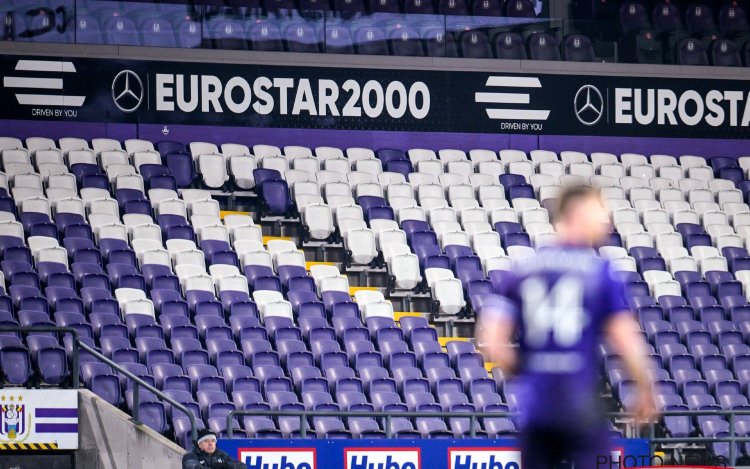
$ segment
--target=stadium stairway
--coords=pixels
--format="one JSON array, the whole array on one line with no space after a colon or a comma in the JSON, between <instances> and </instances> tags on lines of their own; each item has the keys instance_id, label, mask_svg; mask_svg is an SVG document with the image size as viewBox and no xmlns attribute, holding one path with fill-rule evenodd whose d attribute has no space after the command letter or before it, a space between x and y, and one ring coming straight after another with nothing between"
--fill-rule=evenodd
<instances>
[{"instance_id":1,"label":"stadium stairway","mask_svg":"<svg viewBox=\"0 0 750 469\"><path fill-rule=\"evenodd\" d=\"M179 467L185 450L174 442L145 425L135 425L130 415L116 408L89 390L81 389L79 393L79 448L75 453L75 463L77 468L94 469L137 469L172 468Z\"/></svg>"}]
</instances>

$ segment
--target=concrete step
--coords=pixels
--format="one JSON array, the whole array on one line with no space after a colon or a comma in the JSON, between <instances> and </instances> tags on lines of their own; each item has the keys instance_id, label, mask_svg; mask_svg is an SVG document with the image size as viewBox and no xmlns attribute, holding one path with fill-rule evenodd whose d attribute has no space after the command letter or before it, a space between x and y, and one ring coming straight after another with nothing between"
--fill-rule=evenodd
<instances>
[{"instance_id":1,"label":"concrete step","mask_svg":"<svg viewBox=\"0 0 750 469\"><path fill-rule=\"evenodd\" d=\"M224 219L225 216L230 215L245 215L252 216L252 212L245 211L241 211L223 210L225 211L220 211L220 219Z\"/></svg>"},{"instance_id":2,"label":"concrete step","mask_svg":"<svg viewBox=\"0 0 750 469\"><path fill-rule=\"evenodd\" d=\"M380 291L385 290L377 287L361 286L350 286L349 291L350 294L353 298L357 291Z\"/></svg>"},{"instance_id":3,"label":"concrete step","mask_svg":"<svg viewBox=\"0 0 750 469\"><path fill-rule=\"evenodd\" d=\"M264 246L267 245L268 241L277 240L291 241L295 241L296 240L292 237L284 236L264 236L263 235L262 240Z\"/></svg>"},{"instance_id":4,"label":"concrete step","mask_svg":"<svg viewBox=\"0 0 750 469\"><path fill-rule=\"evenodd\" d=\"M394 312L394 319L398 322L404 317L423 317L427 318L429 317L429 313L416 312L406 312L400 311L398 312Z\"/></svg>"},{"instance_id":5,"label":"concrete step","mask_svg":"<svg viewBox=\"0 0 750 469\"><path fill-rule=\"evenodd\" d=\"M309 271L312 266L316 265L337 266L337 263L331 262L310 261L307 261L305 264L306 270Z\"/></svg>"},{"instance_id":6,"label":"concrete step","mask_svg":"<svg viewBox=\"0 0 750 469\"><path fill-rule=\"evenodd\" d=\"M444 337L438 337L438 341L442 347L445 347L447 343L452 341L467 342L471 341L473 339L466 337L448 337L442 336Z\"/></svg>"}]
</instances>

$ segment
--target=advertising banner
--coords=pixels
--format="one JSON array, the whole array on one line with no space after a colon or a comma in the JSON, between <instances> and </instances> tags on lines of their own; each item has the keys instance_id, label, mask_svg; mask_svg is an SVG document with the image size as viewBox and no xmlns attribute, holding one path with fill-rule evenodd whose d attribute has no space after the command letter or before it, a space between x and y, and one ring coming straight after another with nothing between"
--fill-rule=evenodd
<instances>
[{"instance_id":1,"label":"advertising banner","mask_svg":"<svg viewBox=\"0 0 750 469\"><path fill-rule=\"evenodd\" d=\"M247 465L248 469L324 469L333 468L356 469L531 469L522 467L520 451L517 447L517 441L512 439L488 440L471 439L455 440L440 439L430 440L342 440L290 439L278 440L222 439L217 446ZM650 466L652 462L649 452L648 441L643 439L624 439L615 441L615 449L609 454L597 455L602 468L612 469L617 468Z\"/></svg>"},{"instance_id":2,"label":"advertising banner","mask_svg":"<svg viewBox=\"0 0 750 469\"><path fill-rule=\"evenodd\" d=\"M0 55L0 72L2 76L0 118L78 121L82 122L170 124L295 128L557 135L577 135L718 138L747 138L750 124L750 81L693 79L666 80L653 77L639 77L483 72L259 65L80 58L61 59Z\"/></svg>"},{"instance_id":3,"label":"advertising banner","mask_svg":"<svg viewBox=\"0 0 750 469\"><path fill-rule=\"evenodd\" d=\"M18 388L0 388L0 450L49 450L78 449L78 398L76 390L34 390Z\"/></svg>"}]
</instances>

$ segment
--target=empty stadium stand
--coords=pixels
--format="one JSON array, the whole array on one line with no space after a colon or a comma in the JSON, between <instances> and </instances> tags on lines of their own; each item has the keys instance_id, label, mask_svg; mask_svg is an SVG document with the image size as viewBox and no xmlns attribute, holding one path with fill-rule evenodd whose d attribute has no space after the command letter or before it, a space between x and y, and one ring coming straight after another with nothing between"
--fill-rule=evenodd
<instances>
[{"instance_id":1,"label":"empty stadium stand","mask_svg":"<svg viewBox=\"0 0 750 469\"><path fill-rule=\"evenodd\" d=\"M74 327L85 342L192 410L200 423L225 436L230 410L367 410L437 412L517 410L519 388L480 356L471 340L445 335L471 329L475 312L494 301L494 290L513 263L556 241L550 215L561 185L588 182L601 186L616 228L597 254L613 260L627 284L627 297L649 342L654 365L654 385L661 409L731 409L747 407L750 378L750 273L750 209L748 205L750 158L655 155L476 149L410 150L254 145L224 143L61 138L0 138L0 240L1 268L0 325ZM7 385L70 385L72 342L47 333L1 333L0 366ZM85 386L113 405L129 411L135 406L131 383L105 365L81 352L80 374ZM314 417L307 422L309 433L326 438L383 438L384 422L368 417ZM189 446L189 419L141 389L139 411L144 424ZM469 432L468 419L392 418L390 431L399 438L465 437ZM260 439L300 436L300 418L244 416L233 423L235 433ZM618 357L602 345L602 369L616 408L628 411L633 388ZM729 422L718 416L664 418L662 431L671 436L727 434ZM516 432L516 418L484 418L479 435L491 438ZM227 190L254 207L243 213L225 211ZM749 433L748 421L739 416L735 423L738 434ZM713 453L728 454L729 443L710 443Z\"/></svg>"},{"instance_id":2,"label":"empty stadium stand","mask_svg":"<svg viewBox=\"0 0 750 469\"><path fill-rule=\"evenodd\" d=\"M588 62L596 61L728 66L749 66L750 51L747 44L750 31L746 1L721 2L664 0L573 2L553 16L546 5L540 9L532 0L447 0L369 1L279 0L231 2L224 6L209 2L146 3L92 0L47 2L38 0L12 0L0 6L3 22L2 39L13 41L117 45L375 55L485 58Z\"/></svg>"}]
</instances>

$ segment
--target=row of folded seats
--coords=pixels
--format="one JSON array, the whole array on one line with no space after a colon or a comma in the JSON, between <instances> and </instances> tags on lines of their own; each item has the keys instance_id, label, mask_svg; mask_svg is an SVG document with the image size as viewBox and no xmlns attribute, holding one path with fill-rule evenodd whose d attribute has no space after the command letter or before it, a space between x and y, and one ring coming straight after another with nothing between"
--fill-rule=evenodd
<instances>
[{"instance_id":1,"label":"row of folded seats","mask_svg":"<svg viewBox=\"0 0 750 469\"><path fill-rule=\"evenodd\" d=\"M503 254L499 235L489 226L487 210L493 207L509 207L503 187L489 175L474 174L477 184L482 179L488 186L482 189L485 208L479 207L473 187L469 185L466 174L474 170L467 160L448 163L456 173L442 173L442 163L436 160L420 162L420 168L427 170L428 163L437 163L443 187L437 183L437 173L409 173L410 185L401 173L382 172L382 163L372 151L366 152L361 149L350 149L357 170L346 177L329 169L315 173L298 169L288 170L284 173L285 180L276 180L284 190L279 191L278 198L286 198L286 184L291 184L296 205L304 225L313 238L324 239L336 230L350 252L350 263L386 262L395 278L394 288L414 289L422 280L421 269L429 288L437 281L452 280L441 284L444 288L432 288L433 292L442 291L441 310L454 315L464 306L461 284L454 276L467 272L466 282L471 278L487 285L480 258L475 256L471 246L493 246ZM533 196L533 190L520 175L502 175L514 197ZM531 252L527 235L509 233L502 239L511 250L524 248ZM262 196L270 195L261 173L267 173L276 178L282 178L279 170L257 169L255 178ZM347 169L350 163L342 158L331 158L324 161L325 168L330 168L334 162L342 161ZM460 211L465 227L473 226L472 241L457 220ZM454 272L444 279L434 267L453 268ZM393 170L396 163L405 163L408 170L412 163L398 158L385 163ZM294 157L291 164L297 169L308 157ZM445 194L445 187L449 187L453 207L449 207ZM548 223L546 211L542 210L537 221ZM428 223L425 215L428 209L435 232ZM388 201L384 196L383 186L377 180L386 183ZM352 184L357 198L352 197ZM414 198L418 192L420 203ZM527 221L534 220L530 213Z\"/></svg>"},{"instance_id":2,"label":"row of folded seats","mask_svg":"<svg viewBox=\"0 0 750 469\"><path fill-rule=\"evenodd\" d=\"M44 187L52 200L69 193L57 191L93 188L125 194L130 190L168 189L172 191L197 184L207 188L221 188L228 184L236 190L253 188L253 180L249 177L256 165L246 145L225 144L220 151L215 145L206 150L203 146L192 152L181 143L171 142L161 142L158 148L148 141L133 139L125 141L124 148L119 141L104 138L92 140L91 146L86 140L78 138L60 138L59 145L51 139L38 137L27 139L27 148L19 139L2 137L0 141L3 174L0 183L7 191L8 185L7 179L19 175L24 179L38 179L16 184L20 187Z\"/></svg>"},{"instance_id":3,"label":"row of folded seats","mask_svg":"<svg viewBox=\"0 0 750 469\"><path fill-rule=\"evenodd\" d=\"M552 206L558 178L584 183L589 178L606 187L604 191L620 233L610 242L630 247L665 242L668 233L681 239L674 228L691 223L704 223L721 248L746 244L747 232L743 228L746 196L730 180L714 179L714 170L723 175L744 178L744 171L737 166L723 166L721 160L715 160L715 169L708 167L704 158L683 156L684 167L672 156L652 156L653 165L642 155L622 155L623 166L614 155L594 154L600 174L594 176L594 168L585 155L564 151L563 158L572 174L566 174L562 163L550 152L533 151L531 161L521 152L501 151L499 156L488 150L471 150L471 162L458 150L441 150L440 155L446 161L439 161L433 151L411 150L408 154L382 150L378 160L372 153L364 156L352 151L356 169L381 170L383 158L389 166L397 162L425 171L408 173L409 182L401 175L379 172L377 180L385 184L385 190L372 178L349 178L358 200L351 196L352 187L340 180L333 180L327 170L315 173L289 169L285 174L294 194L304 223L315 232L322 228L321 217L305 219L304 212L312 206L336 212L334 223L326 222L326 236L336 227L344 236L354 225L361 240L369 239L366 261L373 259L371 245L379 248L399 288L412 288L420 282L425 268L435 267L454 268L454 275L467 270L479 273L509 265L504 249L514 258L530 251L531 240L538 247L555 242L547 211L534 198L536 189L543 205ZM692 233L685 237L686 247L712 242L706 233ZM741 237L729 226L727 216L719 210L725 210L734 216ZM473 274L465 274L463 285L470 290L473 279ZM654 233L646 235L640 216ZM692 189L689 203L683 193ZM624 266L634 270L637 265L624 262ZM501 174L506 168L519 174ZM293 157L292 164L296 169L299 160ZM665 241L656 240L657 235L664 234ZM622 187L630 191L631 203ZM473 165L484 174L473 173ZM386 238L388 247L384 247L381 237ZM498 180L509 189L507 194ZM451 172L443 174L443 165Z\"/></svg>"},{"instance_id":4,"label":"row of folded seats","mask_svg":"<svg viewBox=\"0 0 750 469\"><path fill-rule=\"evenodd\" d=\"M637 1L624 2L620 9L619 19L623 34L620 40L620 57L622 61L649 63L672 63L685 65L749 66L750 50L746 47L750 32L746 10L735 2L727 3L715 11L711 2L693 2L682 13L675 3L668 1L658 2L654 8L650 18L646 6Z\"/></svg>"},{"instance_id":5,"label":"row of folded seats","mask_svg":"<svg viewBox=\"0 0 750 469\"><path fill-rule=\"evenodd\" d=\"M430 288L443 314L458 314L465 305L464 294L477 309L492 301L511 258L520 258L554 240L554 231L535 232L534 224L549 224L548 212L560 183L589 181L602 185L617 231L599 253L613 260L627 281L629 302L639 313L645 332L654 347L692 345L693 340L729 350L747 330L747 230L748 223L746 159L716 158L595 154L475 150L465 153L458 150L373 150L289 147L254 146L252 152L259 166L252 179L267 209L275 207L285 215L296 205L309 236L336 241L336 231L346 239L347 225L371 237L366 257L350 260L373 262L381 251L391 272L398 270L401 258L417 261L401 279L404 288ZM255 367L255 359L282 367L311 360L325 371L323 351L339 354L341 364L358 369L370 365L414 368L429 381L435 363L444 362L438 344L416 346L413 336L399 329L373 333L370 323L387 320L392 325L393 309L380 292L358 291L352 303L347 280L334 266L312 266L308 278L301 255L292 243L273 239L264 250L258 229L249 217L227 216L220 247L229 257L205 257L213 248L202 239L200 253L192 240L166 238L167 253L183 242L190 257L160 264L160 288L139 281L136 264L144 273L152 261L133 263L123 238L117 263L105 257L108 285L90 306L114 308L101 312L112 324L89 312L87 287L56 285L40 299L44 276L54 282L65 282L64 256L58 255L54 275L47 274L39 253L56 249L54 236L40 245L38 235L27 238L29 249L14 242L3 254L22 256L27 263L20 271L2 268L13 289L5 304L12 323L32 324L53 309L56 322L78 320L60 313L89 314L89 324L72 321L94 345L150 367L163 362L183 366L195 357L199 365L217 366L219 374L231 364ZM182 198L214 214L216 209L200 191L182 190ZM20 364L28 364L28 354L15 336L4 350ZM202 228L201 213L190 215L200 237L222 229L214 224ZM482 376L481 358L471 355L454 370L475 369ZM329 217L323 226L304 216L314 205ZM180 201L172 193L148 192L152 203ZM109 388L111 401L127 406L127 390ZM20 365L12 375L15 383L28 381L30 368ZM512 394L496 373L504 403L513 406ZM423 434L440 435L446 423L419 427ZM193 155L216 149L209 144L192 142ZM142 244L155 255L163 248L131 239L133 251ZM363 319L369 330L369 343L359 331L346 334L346 327L362 329ZM314 428L332 434L341 430L341 422ZM308 320L328 329L304 335ZM283 431L281 422L264 419L260 425ZM614 383L626 405L628 384ZM217 340L236 353L215 354ZM27 273L33 257L41 280ZM289 339L307 345L279 346L278 339ZM12 225L17 240L31 234ZM474 407L485 402L469 389ZM149 403L153 415L160 416L160 403ZM251 239L238 239L236 230L247 231ZM87 244L84 252L97 260L94 248ZM75 244L63 237L64 244L77 255ZM111 265L119 264L127 266L125 276ZM254 423L244 420L244 430L252 432ZM93 225L99 208L87 215ZM490 435L498 428L483 422ZM116 313L122 302L125 321ZM110 238L99 236L98 248ZM261 382L254 392L266 393ZM159 313L158 327L151 312ZM152 301L142 295L149 288ZM241 258L244 276L237 268ZM737 357L746 354L737 346Z\"/></svg>"},{"instance_id":6,"label":"row of folded seats","mask_svg":"<svg viewBox=\"0 0 750 469\"><path fill-rule=\"evenodd\" d=\"M672 47L666 48L660 43L651 31L645 31L620 44L620 60L624 62L647 63L672 63L681 65L704 66L711 65L729 67L750 66L750 49L747 42L741 43L728 39L713 38L707 42L692 38L683 38Z\"/></svg>"},{"instance_id":7,"label":"row of folded seats","mask_svg":"<svg viewBox=\"0 0 750 469\"><path fill-rule=\"evenodd\" d=\"M491 38L485 31L477 30L446 32L444 25L426 23L418 28L392 24L386 28L366 23L356 26L329 24L321 31L317 31L314 25L298 21L290 21L283 27L274 23L253 17L244 22L220 17L214 18L204 23L186 20L174 30L169 22L152 18L143 20L140 29L126 17L118 14L108 19L102 28L93 17L79 15L70 29L75 29L76 41L84 43L106 43L171 47L214 47L224 49L247 49L269 51L317 52L376 55L426 56L458 56L474 58L487 58L588 61L594 61L593 47L588 37L578 34L570 35L562 42L553 34L540 31L526 39L516 32L495 33ZM28 21L49 23L50 19L41 20L38 16L53 12L42 9ZM33 33L29 37L39 41L49 40L48 36L53 33ZM50 32L55 29L47 25Z\"/></svg>"},{"instance_id":8,"label":"row of folded seats","mask_svg":"<svg viewBox=\"0 0 750 469\"><path fill-rule=\"evenodd\" d=\"M294 389L308 406L332 406L332 396L321 387L319 363L338 365L347 370L372 368L384 387L380 395L368 390L370 395L396 405L426 411L455 407L474 410L454 370L475 370L472 376L485 383L474 386L475 404L503 403L473 347L456 354L454 367L437 342L435 331L423 320L412 318L414 337L394 326L392 307L379 292L358 291L352 303L347 280L334 266L313 266L307 276L303 255L289 241L271 240L264 250L259 230L248 216L230 215L220 222L217 205L202 191L183 190L180 198L171 189L151 189L139 199L154 205L160 225L179 219L180 226L196 229L197 239L189 231L172 238L168 229L154 224L149 213L127 213L120 219L118 204L90 204L82 214L59 206L54 214L33 205L20 206L20 218L34 213L39 223L26 225L15 221L15 210L8 211L2 227L3 286L10 294L2 297L3 325L57 325L75 328L86 343L184 401L219 432L227 411L233 407L227 393L228 380L234 401L250 403L262 399L300 405ZM17 386L33 381L60 385L68 380L72 342L50 333L33 333L23 337L18 334L3 334L0 349L4 381ZM125 379L84 353L81 368L84 383L110 402L132 411L132 391ZM161 432L175 432L184 443L187 437L186 421L147 393L140 409L144 421ZM466 434L468 419L453 419L449 427L440 419L415 420L416 428L426 436ZM385 367L403 370L410 391L399 396ZM320 435L344 433L343 423L325 423L325 419L310 423ZM272 434L267 421L242 420L245 431ZM509 420L489 421L485 424L492 434L514 430ZM362 401L364 386L357 392L336 397L341 404ZM417 436L408 420L396 421L396 432ZM11 172L11 193L15 195L24 175L32 174ZM355 433L361 427L377 434L381 426L374 421L352 426ZM432 371L441 378L431 390L423 376ZM56 231L31 234L35 224L51 225ZM296 322L309 327L304 341ZM21 146L17 142L3 154L17 152ZM299 378L288 371L306 369ZM95 201L113 200L102 193ZM4 161L6 170L19 163ZM244 276L237 267L241 255ZM418 397L412 387L424 390Z\"/></svg>"},{"instance_id":9,"label":"row of folded seats","mask_svg":"<svg viewBox=\"0 0 750 469\"><path fill-rule=\"evenodd\" d=\"M514 18L536 18L537 15L532 2L528 0L489 0L482 4L481 0L476 2L461 0L450 1L446 0L408 0L404 1L392 0L335 0L331 2L323 0L256 0L249 2L229 2L230 6L214 5L205 5L198 9L165 4L157 5L144 5L130 4L125 8L112 2L102 3L94 1L85 1L77 4L78 11L83 11L103 22L113 18L122 17L137 23L155 17L163 17L169 21L190 14L202 15L206 20L221 15L231 15L241 18L268 14L293 15L308 12L337 12L343 17L382 13L412 13L452 15L499 16ZM53 3L45 0L12 0L4 4L4 11L22 12L54 7Z\"/></svg>"},{"instance_id":10,"label":"row of folded seats","mask_svg":"<svg viewBox=\"0 0 750 469\"><path fill-rule=\"evenodd\" d=\"M533 6L528 0L514 0L505 4L498 0L477 0L469 4L461 0L444 0L434 3L430 0L410 0L403 2L392 0L376 0L366 6L361 0L338 0L331 5L326 0L305 0L298 4L289 0L268 1L235 8L219 8L207 6L198 14L193 10L172 6L164 11L152 6L139 8L129 4L127 10L114 9L111 5L100 6L94 3L82 6L62 20L56 12L57 6L34 0L4 6L0 12L5 18L3 39L42 42L66 42L173 47L223 47L227 45L211 40L218 36L225 39L235 38L242 33L245 40L254 38L252 24L265 19L305 18L322 23L322 15L333 20L364 17L368 15L429 14L468 16L471 10L474 15L487 17L510 16L516 18L532 18L536 16ZM294 43L311 41L301 41L290 36ZM304 33L313 33L308 26Z\"/></svg>"},{"instance_id":11,"label":"row of folded seats","mask_svg":"<svg viewBox=\"0 0 750 469\"><path fill-rule=\"evenodd\" d=\"M112 28L104 29L112 38L105 40L88 19L78 19L77 42L108 43L170 47L211 47L219 49L230 49L268 51L317 52L344 54L413 56L447 56L452 57L550 60L595 61L593 46L588 36L578 34L568 35L563 42L553 34L542 31L532 35L526 40L517 32L503 32L491 35L484 31L467 26L466 31L446 31L444 25L426 24L418 28L398 24L384 27L373 25L345 25L329 24L321 31L311 24L293 20L278 25L276 21L249 20L245 23L235 20L216 19L202 25L187 21L178 27L176 41L170 27L154 22L147 23L140 39L135 29L129 37L118 37L126 34L122 20L115 21Z\"/></svg>"},{"instance_id":12,"label":"row of folded seats","mask_svg":"<svg viewBox=\"0 0 750 469\"><path fill-rule=\"evenodd\" d=\"M380 160L375 159L373 155L369 154L360 162L359 159L353 158L355 164L354 168L363 171L347 172L351 168L350 162L342 158L343 153L329 150L331 158L326 157L322 159L322 166L328 169L315 174L321 177L321 181L325 183L322 179L323 174L327 173L329 178L334 177L334 173L347 174L347 178L353 182L357 182L356 188L358 194L374 196L382 196L382 190L370 181L369 185L360 183L366 182L364 178L365 172L369 172L380 175L379 171L382 171ZM448 174L438 174L442 171L442 167L438 168L433 164L441 165L436 161L417 161L415 156L414 163L418 164L413 165L411 161L408 162L404 161L404 157L396 155L396 157L387 157L387 164L390 165L390 169L399 169L403 166L403 173L407 174L412 181L417 175L429 178L437 175L443 185L452 185L458 183L465 183L468 181L449 177L454 175ZM508 169L522 174L526 177L531 179L532 184L538 187L551 182L538 179L543 177L550 178L552 174L556 174L556 167L561 163L553 161L541 161L540 151L535 154L532 154L532 161L536 158L539 162L540 172L547 172L551 174L531 174L524 165L529 165L529 161L509 161ZM289 170L287 176L293 176L299 179L301 174L307 173L307 177L302 177L302 179L310 179L309 175L320 167L320 162L311 157L311 151L307 149L289 147L285 150L292 158L292 163L295 168L304 168L310 171L305 171L301 169ZM456 186L452 188L453 194L449 194L451 203L457 206L452 209L457 213L451 214L448 208L447 213L448 219L442 219L439 221L456 222L456 217L462 208L479 208L471 206L478 203L469 199L473 198L469 186L461 187ZM255 145L254 152L261 156L272 156L268 158L261 159L262 165L270 167L276 167L282 170L288 166L288 162L279 156L281 151L277 148ZM480 156L479 150L474 150L471 158L478 164L477 169L484 172L491 173L493 172L498 173L503 171L502 162L491 161L497 157L492 155L492 152ZM469 176L469 179L473 178L480 182L479 176L483 176L487 177L490 175L472 173L471 163L464 161L449 161L447 167L453 172L461 172ZM403 205L418 205L416 201L408 202L413 199L413 192L400 194L408 197L392 197L396 192L398 185L393 186L394 191L389 195L390 203L395 203L396 199L400 199L399 205L393 205L400 213L402 208L407 208ZM374 248L377 244L370 242L362 245L367 248L355 253L359 263L368 263L377 253ZM579 177L584 174L591 174L591 168L587 168L588 163L579 159L581 155L577 155L579 158L576 162L570 164L570 170L576 174L565 175L561 177ZM383 218L393 218L393 209L386 207L381 207L384 203L376 201L379 199L372 199L376 202L371 201L367 203L378 206L373 208L374 212L379 210L383 213L374 216L374 218L382 217ZM198 152L202 158L204 150L211 151L216 151L216 145L198 143L194 142L191 146L194 154ZM493 188L502 191L489 197L488 189L494 189L489 187L484 189L485 193L484 199L495 200L507 204L503 199L502 187ZM281 186L283 190L279 205L282 211L288 210L289 198L286 193L289 188L284 188L282 181ZM322 237L324 238L329 235L333 227L330 225L330 221L324 226L317 222L315 231L323 233ZM614 176L618 175L617 171L623 172L615 165L600 165L602 172ZM306 197L319 199L318 201L322 202L319 192L319 188L313 184L312 192L305 194L301 188L298 192ZM343 192L337 193L344 199L354 203L354 199L344 194L351 194L351 187L347 187L345 183L338 181L343 188ZM439 198L446 199L443 197L426 197L431 194L426 186L420 196L420 199L430 199L442 204L447 205L445 202L440 202ZM521 193L522 186L514 187L514 184L506 182L511 193L515 191L517 195ZM362 209L356 208L360 213L355 216L351 214L336 217L341 219L346 218L363 218ZM486 213L483 215L480 210L474 210L475 214L477 218L468 218L469 220L481 222L482 217L486 217ZM327 214L324 210L320 212L316 212L316 216L310 218L316 220L330 220L332 216L322 217L318 217L317 214ZM418 169L422 169L425 173L409 173L412 166L419 166ZM660 173L665 173L669 170L673 169L674 164L669 164L667 168L660 168ZM691 175L698 176L697 171L708 168L690 168ZM419 278L413 275L414 269L410 268L411 273L411 278L406 278L407 281L412 282L414 277L418 282ZM721 172L725 173L730 170L739 170L735 167L721 168ZM509 160L508 151L502 151L500 157ZM472 203L470 204L458 204L462 198L467 197L467 192L469 198L464 201ZM327 197L331 197L334 192L332 185L328 191ZM375 230L376 241L380 231L385 227L379 227ZM438 187L434 187L438 192L432 191L431 195L436 195L440 196L440 191ZM540 193L540 198L543 202L546 197L542 189ZM487 207L491 209L500 206L494 203ZM433 202L430 206L426 206L426 208L438 208ZM493 169L492 164L500 165L499 169ZM679 174L674 177L678 177L682 175L682 171L677 167ZM388 228L394 228L394 225L387 226L386 220L382 220ZM646 167L637 171L650 170L653 174L653 171ZM483 183L488 184L492 184L491 178L489 182L485 179ZM494 225L499 217L493 217L493 223ZM467 189L462 196L459 190ZM479 200L483 205L487 205L485 200ZM362 221L359 221L359 228L367 228L361 225ZM460 151L453 156L461 157ZM395 182L395 180L384 178L389 182ZM246 153L249 151L246 146L243 151ZM469 165L465 171L462 165ZM366 233L362 230L356 232L360 234ZM166 146L168 142L165 142L159 146ZM535 234L540 234L544 235L545 233L532 233L532 237ZM321 148L319 152L323 153L325 149ZM369 238L372 238L372 233L368 233ZM482 226L487 227L486 220ZM469 234L481 234L474 232L469 232ZM318 209L324 209L324 207L317 206ZM419 218L425 218L423 213ZM428 157L434 159L434 152L433 155ZM416 153L415 149L409 153ZM434 165L431 170L429 165ZM568 155L562 155L565 157L571 157ZM583 160L587 160L584 154ZM742 172L738 173L742 178ZM356 172L357 178L353 178ZM398 265L404 265L401 261ZM421 182L428 182L428 180L424 180ZM385 155L385 151L380 152ZM521 158L526 158L522 154ZM487 161L482 161L482 159L487 159ZM328 172L333 170L333 174ZM505 176L504 177L509 178L512 176ZM349 231L347 227L345 233ZM410 261L412 266L414 261ZM335 176L340 179L341 176ZM731 184L728 181L722 181ZM531 193L533 198L533 190ZM301 198L297 195L297 199ZM363 200L367 200L366 196ZM712 171L708 170L709 174ZM432 176L429 175L432 171ZM393 177L397 176L394 173ZM507 221L513 221L512 219Z\"/></svg>"},{"instance_id":13,"label":"row of folded seats","mask_svg":"<svg viewBox=\"0 0 750 469\"><path fill-rule=\"evenodd\" d=\"M672 33L676 31L685 31L699 39L704 34L718 33L727 37L735 37L746 36L750 29L746 8L737 1L728 1L717 7L714 2L698 1L692 1L688 6L681 10L678 2L667 0L657 2L651 10L644 2L636 0L622 2L619 11L619 22L624 34L646 29L655 29L659 35Z\"/></svg>"},{"instance_id":14,"label":"row of folded seats","mask_svg":"<svg viewBox=\"0 0 750 469\"><path fill-rule=\"evenodd\" d=\"M346 283L338 290L327 290L326 281L341 275L323 270L337 269L329 266L314 266L311 273L319 281L323 303L308 286L301 290L289 290L287 303L277 291L254 291L255 305L238 297L244 287L233 286L237 291L219 291L224 310L206 291L195 291L186 285L185 302L175 290L156 289L149 291L159 315L160 326L153 319L154 306L145 311L129 306L141 302L151 306L140 289L123 287L115 290L117 303L108 305L104 296L89 305L87 297L93 290L81 289L91 323L82 318L80 301L68 290L65 302L56 299L57 289L48 286L45 293L52 306L57 324L76 328L88 343L139 375L171 375L157 384L170 391L176 399L188 401L190 391L196 391L202 414L214 428L226 419L213 414L228 411L225 382L231 378L235 400L251 398L235 391L252 391L254 398L259 397L260 383L252 376L274 375L286 401L291 397L287 379L277 375L278 365L284 365L290 370L309 369L307 378L319 378L319 369L310 369L316 361L361 369L370 365L382 368L384 361L391 368L416 368L416 358L403 340L403 330L394 327L392 308L383 308L384 299L373 292L356 292L357 303L352 303ZM114 404L132 409L132 392L103 365L84 356L82 370L84 382L98 394ZM424 370L449 366L432 330L423 319L404 320L413 324L408 336ZM64 356L53 335L30 334L26 341L43 378L47 380L65 367ZM13 384L22 384L30 378L29 358L17 336L8 335L0 350L6 377ZM165 433L168 429L161 404L147 394L142 416L149 425ZM23 306L37 310L17 310L23 325L50 324L42 303L31 304L28 297L22 297ZM473 347L456 358L459 369L475 368L477 377L487 379L481 358L473 352ZM292 308L313 352L311 356L292 320ZM433 422L422 429L429 434L445 433L446 427ZM447 396L442 401L466 403L466 397ZM267 397L272 403L271 382L262 382ZM320 386L320 379L305 384L293 380L299 386ZM340 350L337 335L344 338L346 356ZM368 334L378 338L378 353L373 347ZM369 332L363 328L358 308L366 319ZM211 273L215 276L220 273L217 268L228 266L211 265ZM187 422L174 417L176 430ZM119 320L118 307L125 315L124 325ZM329 325L325 310L329 310L334 330ZM316 426L317 431L326 434L332 430ZM330 397L321 396L322 404L330 404ZM11 294L20 293L16 285L11 285ZM417 346L416 341L426 341L429 345ZM449 388L447 384L442 388L441 397ZM225 313L229 313L229 327L225 321ZM224 381L218 377L217 367L221 371ZM221 396L215 408L210 404ZM46 360L52 356L58 359L51 363ZM422 374L412 369L410 376ZM447 370L441 376L456 374ZM70 356L70 343L66 342L67 351ZM224 277L217 281L221 289ZM316 396L306 391L302 396ZM245 422L248 430L256 428ZM267 341L272 337L275 348ZM424 395L422 401L433 401Z\"/></svg>"},{"instance_id":15,"label":"row of folded seats","mask_svg":"<svg viewBox=\"0 0 750 469\"><path fill-rule=\"evenodd\" d=\"M737 409L747 405L750 356L747 342L750 329L750 308L739 284L733 280L732 274L722 271L708 271L704 279L694 271L679 271L674 274L684 289L657 288L660 284L652 285L665 273L648 269L642 273L650 285L645 290L630 282L627 295L631 307L638 312L641 327L649 343L653 363L652 378L659 408L666 410L686 410ZM670 436L683 437L699 432L709 438L728 430L728 421L722 416L676 416L664 418L665 429ZM629 380L620 359L603 346L604 368L614 395L621 400L625 409L632 409L634 393L633 382ZM711 447L715 454L728 456L728 445L718 444ZM746 435L749 428L746 421L737 427L739 434ZM720 305L710 293L710 287L720 299ZM654 291L651 296L648 289L653 285ZM747 451L746 445L742 445L743 452Z\"/></svg>"}]
</instances>

